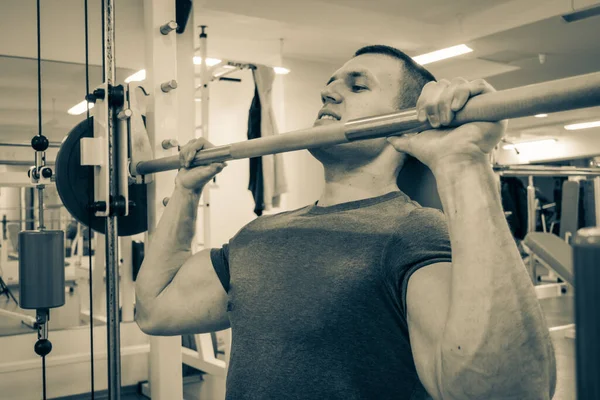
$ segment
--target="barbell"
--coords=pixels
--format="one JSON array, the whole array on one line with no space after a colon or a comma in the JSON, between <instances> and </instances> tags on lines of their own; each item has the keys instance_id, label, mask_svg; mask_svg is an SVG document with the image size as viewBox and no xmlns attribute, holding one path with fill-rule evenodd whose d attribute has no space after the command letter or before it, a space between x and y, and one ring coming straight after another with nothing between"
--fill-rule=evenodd
<instances>
[{"instance_id":1,"label":"barbell","mask_svg":"<svg viewBox=\"0 0 600 400\"><path fill-rule=\"evenodd\" d=\"M430 124L418 122L416 109L413 108L389 114L351 120L345 123L334 123L268 137L244 141L200 151L190 165L195 166L237 159L250 158L272 154L335 145L361 140L400 135L406 133L431 129ZM471 122L491 122L534 115L544 113L551 113L595 106L600 105L600 72L536 84L480 95L469 100L462 110L455 114L453 125L455 126ZM178 155L138 163L136 170L139 176L181 168Z\"/></svg>"},{"instance_id":2,"label":"barbell","mask_svg":"<svg viewBox=\"0 0 600 400\"><path fill-rule=\"evenodd\" d=\"M429 124L418 121L416 109L412 108L393 113L351 120L344 123L332 123L302 130L220 146L200 151L191 163L192 167L231 160L258 157L266 155L334 145L363 140L399 135L431 129ZM462 109L455 114L452 126L473 122L493 122L507 119L586 108L600 105L600 73L588 74L484 94L470 99ZM80 165L80 140L84 137L92 137L91 124L86 119L76 126L61 145L56 160L56 186L60 197L68 211L80 222L104 234L104 218L91 216L88 206L93 200L89 197L93 190L93 175L90 167ZM136 184L129 187L130 211L128 216L119 218L119 235L127 236L147 231L146 196L146 186ZM140 162L131 169L138 175L147 175L181 168L179 155Z\"/></svg>"}]
</instances>

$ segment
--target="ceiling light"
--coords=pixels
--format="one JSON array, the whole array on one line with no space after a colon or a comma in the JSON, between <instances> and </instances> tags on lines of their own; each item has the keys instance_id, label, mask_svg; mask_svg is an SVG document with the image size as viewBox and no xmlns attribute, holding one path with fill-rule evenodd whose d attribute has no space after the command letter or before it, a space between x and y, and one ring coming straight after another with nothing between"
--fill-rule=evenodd
<instances>
[{"instance_id":1,"label":"ceiling light","mask_svg":"<svg viewBox=\"0 0 600 400\"><path fill-rule=\"evenodd\" d=\"M583 123L571 124L563 127L567 130L576 130L592 128L596 127L600 127L600 121L591 121L593 122L587 122Z\"/></svg>"},{"instance_id":2,"label":"ceiling light","mask_svg":"<svg viewBox=\"0 0 600 400\"><path fill-rule=\"evenodd\" d=\"M88 102L84 100L71 108L66 112L71 115L79 115L85 112L86 112L86 102L88 104L88 108L87 109L91 109L94 107L94 103Z\"/></svg>"},{"instance_id":3,"label":"ceiling light","mask_svg":"<svg viewBox=\"0 0 600 400\"><path fill-rule=\"evenodd\" d=\"M282 67L273 67L274 70L276 74L281 75L286 75L290 73L290 70L286 68Z\"/></svg>"},{"instance_id":4,"label":"ceiling light","mask_svg":"<svg viewBox=\"0 0 600 400\"><path fill-rule=\"evenodd\" d=\"M125 83L136 82L140 81L144 81L146 78L146 73L145 69L143 69L131 75L124 80Z\"/></svg>"},{"instance_id":5,"label":"ceiling light","mask_svg":"<svg viewBox=\"0 0 600 400\"><path fill-rule=\"evenodd\" d=\"M207 58L206 62L207 66L214 66L222 62L220 61L222 60L211 58ZM202 58L198 56L195 56L193 59L194 64L199 65L202 63Z\"/></svg>"},{"instance_id":6,"label":"ceiling light","mask_svg":"<svg viewBox=\"0 0 600 400\"><path fill-rule=\"evenodd\" d=\"M534 115L534 117L539 118L544 118L548 116L548 114L536 114L538 115Z\"/></svg>"},{"instance_id":7,"label":"ceiling light","mask_svg":"<svg viewBox=\"0 0 600 400\"><path fill-rule=\"evenodd\" d=\"M423 65L435 62L449 58L461 55L472 52L473 50L464 44L459 45L439 50L421 55L412 58L414 61L421 65Z\"/></svg>"}]
</instances>

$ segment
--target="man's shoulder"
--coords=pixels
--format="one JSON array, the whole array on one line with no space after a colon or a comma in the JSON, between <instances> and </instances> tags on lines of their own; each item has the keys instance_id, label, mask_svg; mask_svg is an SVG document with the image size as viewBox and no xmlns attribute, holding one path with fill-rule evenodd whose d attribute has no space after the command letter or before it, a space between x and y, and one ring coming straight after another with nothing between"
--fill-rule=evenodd
<instances>
[{"instance_id":1,"label":"man's shoulder","mask_svg":"<svg viewBox=\"0 0 600 400\"><path fill-rule=\"evenodd\" d=\"M404 243L417 243L426 246L429 241L446 240L449 238L447 220L443 212L439 209L419 206L414 208L397 221L393 238Z\"/></svg>"}]
</instances>

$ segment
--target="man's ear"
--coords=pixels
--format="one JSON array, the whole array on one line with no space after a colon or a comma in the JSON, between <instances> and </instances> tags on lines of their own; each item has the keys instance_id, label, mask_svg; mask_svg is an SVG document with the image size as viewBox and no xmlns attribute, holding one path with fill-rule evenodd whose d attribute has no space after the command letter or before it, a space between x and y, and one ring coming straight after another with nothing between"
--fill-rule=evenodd
<instances>
[{"instance_id":1,"label":"man's ear","mask_svg":"<svg viewBox=\"0 0 600 400\"><path fill-rule=\"evenodd\" d=\"M434 175L428 167L412 156L407 156L397 179L397 184L400 190L423 207L430 207L442 210L442 205L437 188L437 184Z\"/></svg>"}]
</instances>

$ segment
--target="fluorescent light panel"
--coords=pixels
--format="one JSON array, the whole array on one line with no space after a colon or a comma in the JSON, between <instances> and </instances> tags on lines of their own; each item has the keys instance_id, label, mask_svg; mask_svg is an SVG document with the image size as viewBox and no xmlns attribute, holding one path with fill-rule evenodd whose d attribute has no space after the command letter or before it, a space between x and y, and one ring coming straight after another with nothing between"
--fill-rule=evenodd
<instances>
[{"instance_id":1,"label":"fluorescent light panel","mask_svg":"<svg viewBox=\"0 0 600 400\"><path fill-rule=\"evenodd\" d=\"M94 103L89 103L85 100L81 102L70 108L67 112L71 115L79 115L86 112L86 102L88 105L88 109L92 109L94 107Z\"/></svg>"},{"instance_id":2,"label":"fluorescent light panel","mask_svg":"<svg viewBox=\"0 0 600 400\"><path fill-rule=\"evenodd\" d=\"M539 118L544 118L548 116L548 114L536 114L538 115L534 115L534 117Z\"/></svg>"},{"instance_id":3,"label":"fluorescent light panel","mask_svg":"<svg viewBox=\"0 0 600 400\"><path fill-rule=\"evenodd\" d=\"M464 44L458 45L443 49L421 55L412 58L414 61L421 65L427 64L454 57L468 53L472 52L473 50Z\"/></svg>"},{"instance_id":4,"label":"fluorescent light panel","mask_svg":"<svg viewBox=\"0 0 600 400\"><path fill-rule=\"evenodd\" d=\"M290 70L286 68L282 67L273 67L274 70L276 74L281 75L286 75L290 73Z\"/></svg>"},{"instance_id":5,"label":"fluorescent light panel","mask_svg":"<svg viewBox=\"0 0 600 400\"><path fill-rule=\"evenodd\" d=\"M567 125L563 127L567 130L576 130L592 128L596 127L600 127L600 121L592 121L590 122L580 123Z\"/></svg>"}]
</instances>

